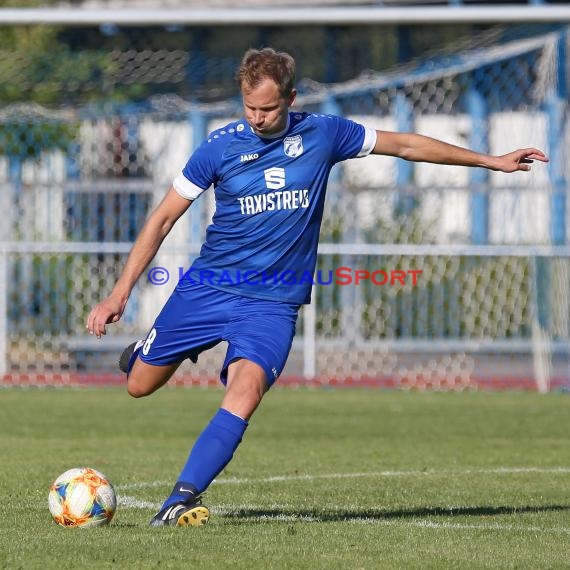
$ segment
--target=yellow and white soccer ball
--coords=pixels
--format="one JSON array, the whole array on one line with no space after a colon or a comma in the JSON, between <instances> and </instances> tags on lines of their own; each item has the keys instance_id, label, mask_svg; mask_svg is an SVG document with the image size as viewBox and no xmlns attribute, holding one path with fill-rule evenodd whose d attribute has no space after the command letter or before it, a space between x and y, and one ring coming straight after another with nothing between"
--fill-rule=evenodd
<instances>
[{"instance_id":1,"label":"yellow and white soccer ball","mask_svg":"<svg viewBox=\"0 0 570 570\"><path fill-rule=\"evenodd\" d=\"M116 495L113 487L109 480L100 472L91 468L83 467L70 469L59 476L50 487L48 499L50 512L55 522L66 527L93 527L109 523L116 511Z\"/></svg>"}]
</instances>

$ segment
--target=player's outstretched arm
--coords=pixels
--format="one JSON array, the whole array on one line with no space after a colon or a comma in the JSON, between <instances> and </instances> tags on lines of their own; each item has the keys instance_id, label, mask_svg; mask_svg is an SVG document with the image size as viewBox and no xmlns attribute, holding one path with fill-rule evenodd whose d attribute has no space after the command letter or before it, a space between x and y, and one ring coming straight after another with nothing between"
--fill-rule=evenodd
<instances>
[{"instance_id":1,"label":"player's outstretched arm","mask_svg":"<svg viewBox=\"0 0 570 570\"><path fill-rule=\"evenodd\" d=\"M414 133L401 133L386 131L377 131L377 142L371 154L395 156L410 161L474 167L482 167L492 170L504 172L529 171L534 160L548 162L546 155L538 149L534 148L519 149L504 155L496 156L480 153L432 138Z\"/></svg>"},{"instance_id":2,"label":"player's outstretched arm","mask_svg":"<svg viewBox=\"0 0 570 570\"><path fill-rule=\"evenodd\" d=\"M182 197L172 187L146 221L131 250L124 268L110 295L94 307L87 317L86 326L89 332L99 338L106 333L106 325L117 321L121 318L131 292L137 281L156 254L161 244L172 228L175 223L188 208L192 201Z\"/></svg>"}]
</instances>

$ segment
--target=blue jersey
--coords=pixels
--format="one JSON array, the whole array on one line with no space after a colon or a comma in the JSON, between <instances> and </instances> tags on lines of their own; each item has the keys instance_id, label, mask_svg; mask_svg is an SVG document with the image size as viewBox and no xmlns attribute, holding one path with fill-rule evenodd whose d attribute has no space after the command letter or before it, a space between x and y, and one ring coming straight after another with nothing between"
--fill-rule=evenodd
<instances>
[{"instance_id":1,"label":"blue jersey","mask_svg":"<svg viewBox=\"0 0 570 570\"><path fill-rule=\"evenodd\" d=\"M194 199L203 191L214 185L216 210L199 255L184 278L244 296L301 304L309 303L327 183L332 166L339 161L368 154L374 146L375 132L349 120L334 116L293 112L289 114L287 127L282 134L267 139L257 136L243 118L213 132L192 155L181 173L174 182L174 188L184 197Z\"/></svg>"}]
</instances>

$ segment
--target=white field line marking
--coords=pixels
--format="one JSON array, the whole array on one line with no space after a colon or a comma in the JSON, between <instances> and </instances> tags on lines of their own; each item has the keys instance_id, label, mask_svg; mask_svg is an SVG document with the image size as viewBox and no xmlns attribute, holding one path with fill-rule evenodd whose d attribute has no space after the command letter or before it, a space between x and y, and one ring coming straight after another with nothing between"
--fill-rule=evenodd
<instances>
[{"instance_id":1,"label":"white field line marking","mask_svg":"<svg viewBox=\"0 0 570 570\"><path fill-rule=\"evenodd\" d=\"M341 473L310 475L291 475L273 476L262 478L224 478L215 480L213 484L235 484L268 483L292 481L309 481L327 479L378 477L388 477L449 476L474 475L513 474L528 474L532 473L543 474L570 474L570 467L541 468L537 467L505 467L503 468L478 468L461 470L425 471L414 470L406 471L393 471ZM116 486L117 490L132 490L168 486L172 485L172 481L155 481L151 482L133 483Z\"/></svg>"},{"instance_id":2,"label":"white field line marking","mask_svg":"<svg viewBox=\"0 0 570 570\"><path fill-rule=\"evenodd\" d=\"M146 509L157 510L161 507L161 503L155 503L134 498L134 497L119 495L117 498L117 505L127 508L142 509Z\"/></svg>"},{"instance_id":3,"label":"white field line marking","mask_svg":"<svg viewBox=\"0 0 570 570\"><path fill-rule=\"evenodd\" d=\"M493 524L478 524L437 522L430 520L408 521L395 519L391 520L382 519L382 514L377 517L371 517L347 518L344 522L354 524L374 524L384 526L409 527L442 530L448 529L453 530L474 530L566 534L570 534L570 528L564 527L550 527L524 526ZM211 508L212 513L220 516L229 515L239 516L243 520L249 520L253 522L304 522L309 523L322 522L322 518L305 515L285 514L292 509L292 505L283 505L273 504L269 506L263 505L243 504L245 505L221 505ZM158 510L162 504L143 501L127 496L121 496L118 500L118 505L126 508ZM267 512L269 508L276 511L282 510L286 512L271 514L247 515L251 511Z\"/></svg>"},{"instance_id":4,"label":"white field line marking","mask_svg":"<svg viewBox=\"0 0 570 570\"><path fill-rule=\"evenodd\" d=\"M218 505L210 508L211 512L217 515L237 515L251 511L255 511L264 512L268 509L281 510L287 511L292 509L292 505L279 505L275 504L269 505L259 505L246 504L242 505ZM242 515L246 519L264 520L293 521L318 522L320 519L311 516L280 513L275 513L275 515L271 514L259 515ZM122 495L118 496L117 503L120 507L131 509L150 509L156 511L161 508L161 503L156 503L137 499L134 497Z\"/></svg>"},{"instance_id":5,"label":"white field line marking","mask_svg":"<svg viewBox=\"0 0 570 570\"><path fill-rule=\"evenodd\" d=\"M172 485L172 481L154 481L152 482L130 483L119 485L114 485L115 490L119 491L128 490L145 489L165 486Z\"/></svg>"}]
</instances>

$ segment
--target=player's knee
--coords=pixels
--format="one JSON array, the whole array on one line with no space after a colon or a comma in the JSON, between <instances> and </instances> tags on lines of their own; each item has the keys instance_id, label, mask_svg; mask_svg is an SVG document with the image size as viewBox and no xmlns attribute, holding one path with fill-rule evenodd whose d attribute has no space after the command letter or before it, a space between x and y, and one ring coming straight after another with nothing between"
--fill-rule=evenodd
<instances>
[{"instance_id":1,"label":"player's knee","mask_svg":"<svg viewBox=\"0 0 570 570\"><path fill-rule=\"evenodd\" d=\"M139 398L147 396L151 394L153 390L149 390L148 387L138 382L133 379L129 378L127 385L127 391L129 395L135 398Z\"/></svg>"},{"instance_id":2,"label":"player's knee","mask_svg":"<svg viewBox=\"0 0 570 570\"><path fill-rule=\"evenodd\" d=\"M261 381L241 382L234 382L229 385L226 391L228 395L232 396L236 399L252 402L256 405L259 404L267 390L267 386L265 380Z\"/></svg>"},{"instance_id":3,"label":"player's knee","mask_svg":"<svg viewBox=\"0 0 570 570\"><path fill-rule=\"evenodd\" d=\"M237 415L248 421L261 402L266 391L265 386L258 383L254 383L234 382L227 388L226 393L222 402L222 407L228 411Z\"/></svg>"}]
</instances>

